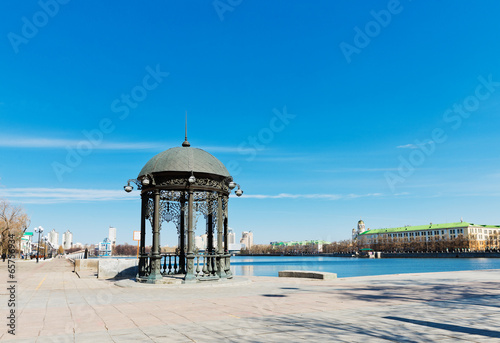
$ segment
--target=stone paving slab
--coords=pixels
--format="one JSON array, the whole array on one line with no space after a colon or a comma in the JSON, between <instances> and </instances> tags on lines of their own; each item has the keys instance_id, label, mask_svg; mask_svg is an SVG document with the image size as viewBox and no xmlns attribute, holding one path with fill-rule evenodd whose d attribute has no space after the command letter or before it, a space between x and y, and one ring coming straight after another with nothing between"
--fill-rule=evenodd
<instances>
[{"instance_id":1,"label":"stone paving slab","mask_svg":"<svg viewBox=\"0 0 500 343\"><path fill-rule=\"evenodd\" d=\"M120 288L115 281L81 278L74 273L72 265L62 258L38 263L28 262L17 264L16 336L6 333L7 295L7 276L6 263L0 265L0 317L5 318L1 324L0 342L225 342L322 342L327 341L350 342L500 342L500 270L441 273L409 274L318 280L263 277L250 277L243 281L219 286L173 285L146 285L129 284Z\"/></svg>"}]
</instances>

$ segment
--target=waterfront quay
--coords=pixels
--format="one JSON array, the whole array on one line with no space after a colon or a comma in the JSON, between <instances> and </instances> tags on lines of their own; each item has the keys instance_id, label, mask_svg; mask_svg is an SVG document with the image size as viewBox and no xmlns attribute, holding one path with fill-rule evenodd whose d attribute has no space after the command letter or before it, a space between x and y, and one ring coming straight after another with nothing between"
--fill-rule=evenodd
<instances>
[{"instance_id":1,"label":"waterfront quay","mask_svg":"<svg viewBox=\"0 0 500 343\"><path fill-rule=\"evenodd\" d=\"M16 336L7 333L7 263L0 264L1 297L0 312L3 321L0 342L292 342L500 342L499 322L500 318L500 270L492 270L391 275L320 280L270 277L236 277L234 282L211 285L151 285L122 281L97 279L92 273L77 275L71 263L63 258L37 262L31 261L18 261L16 268L17 287L16 302Z\"/></svg>"}]
</instances>

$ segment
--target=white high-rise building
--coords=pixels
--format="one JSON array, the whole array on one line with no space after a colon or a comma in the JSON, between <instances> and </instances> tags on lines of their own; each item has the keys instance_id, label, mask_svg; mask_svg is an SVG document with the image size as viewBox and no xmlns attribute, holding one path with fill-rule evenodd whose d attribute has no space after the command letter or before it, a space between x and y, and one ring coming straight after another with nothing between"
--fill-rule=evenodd
<instances>
[{"instance_id":1,"label":"white high-rise building","mask_svg":"<svg viewBox=\"0 0 500 343\"><path fill-rule=\"evenodd\" d=\"M230 228L229 227L228 234L228 250L231 251L240 251L242 247L242 244L236 242L236 235L234 231Z\"/></svg>"},{"instance_id":2,"label":"white high-rise building","mask_svg":"<svg viewBox=\"0 0 500 343\"><path fill-rule=\"evenodd\" d=\"M206 234L205 234L201 235L201 237L203 246L203 250L206 250L208 246L208 235Z\"/></svg>"},{"instance_id":3,"label":"white high-rise building","mask_svg":"<svg viewBox=\"0 0 500 343\"><path fill-rule=\"evenodd\" d=\"M48 236L48 241L56 248L60 247L59 246L59 233L54 230L56 229L53 229L53 230L49 232L47 236Z\"/></svg>"},{"instance_id":4,"label":"white high-rise building","mask_svg":"<svg viewBox=\"0 0 500 343\"><path fill-rule=\"evenodd\" d=\"M251 231L243 231L242 233L242 237L240 241L241 244L243 249L251 249L251 248L253 245L253 232Z\"/></svg>"},{"instance_id":5,"label":"white high-rise building","mask_svg":"<svg viewBox=\"0 0 500 343\"><path fill-rule=\"evenodd\" d=\"M68 249L72 248L73 242L73 234L68 230L64 233L63 234L62 239L62 243L63 249Z\"/></svg>"},{"instance_id":6,"label":"white high-rise building","mask_svg":"<svg viewBox=\"0 0 500 343\"><path fill-rule=\"evenodd\" d=\"M236 240L236 235L232 229L230 228L229 227L228 234L228 245L233 244L235 244Z\"/></svg>"},{"instance_id":7,"label":"white high-rise building","mask_svg":"<svg viewBox=\"0 0 500 343\"><path fill-rule=\"evenodd\" d=\"M204 246L202 237L200 236L196 236L195 239L195 245L196 249L201 250L205 250L205 246Z\"/></svg>"},{"instance_id":8,"label":"white high-rise building","mask_svg":"<svg viewBox=\"0 0 500 343\"><path fill-rule=\"evenodd\" d=\"M116 243L116 228L112 227L109 227L109 232L108 237L110 241L111 245L115 245Z\"/></svg>"}]
</instances>

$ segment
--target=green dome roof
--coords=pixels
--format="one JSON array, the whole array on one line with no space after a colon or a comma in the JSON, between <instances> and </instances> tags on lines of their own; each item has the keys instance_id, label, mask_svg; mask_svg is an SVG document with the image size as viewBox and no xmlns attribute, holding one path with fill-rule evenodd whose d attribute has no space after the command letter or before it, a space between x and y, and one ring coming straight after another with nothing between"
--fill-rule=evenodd
<instances>
[{"instance_id":1,"label":"green dome roof","mask_svg":"<svg viewBox=\"0 0 500 343\"><path fill-rule=\"evenodd\" d=\"M142 169L138 177L148 174L163 172L188 172L213 174L226 177L230 176L229 172L223 164L216 157L201 149L184 146L182 147L175 147L162 152L150 159Z\"/></svg>"}]
</instances>

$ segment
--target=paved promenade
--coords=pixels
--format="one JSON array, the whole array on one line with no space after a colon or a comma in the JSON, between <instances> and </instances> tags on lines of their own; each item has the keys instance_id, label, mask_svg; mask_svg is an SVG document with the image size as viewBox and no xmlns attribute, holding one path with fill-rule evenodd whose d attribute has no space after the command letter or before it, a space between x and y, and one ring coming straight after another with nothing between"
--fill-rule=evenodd
<instances>
[{"instance_id":1,"label":"paved promenade","mask_svg":"<svg viewBox=\"0 0 500 343\"><path fill-rule=\"evenodd\" d=\"M410 342L500 342L500 270L418 274L350 278L324 281L303 279L252 277L249 282L239 282L221 287L171 287L165 286L118 287L115 282L87 277L78 278L67 260L55 259L38 263L30 261L16 263L17 292L16 335L7 334L7 263L0 263L1 325L0 342L155 342Z\"/></svg>"}]
</instances>

